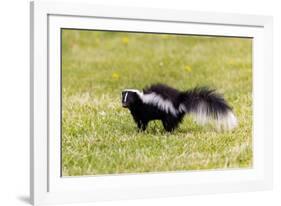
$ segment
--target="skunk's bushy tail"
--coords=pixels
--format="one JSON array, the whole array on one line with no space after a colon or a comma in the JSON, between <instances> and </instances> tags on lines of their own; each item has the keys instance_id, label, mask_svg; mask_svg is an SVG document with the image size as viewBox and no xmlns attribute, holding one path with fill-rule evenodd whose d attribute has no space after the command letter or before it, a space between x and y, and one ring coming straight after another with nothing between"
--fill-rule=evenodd
<instances>
[{"instance_id":1,"label":"skunk's bushy tail","mask_svg":"<svg viewBox=\"0 0 281 206\"><path fill-rule=\"evenodd\" d=\"M237 119L233 113L231 108L220 94L216 93L215 90L212 90L206 87L199 88L195 88L181 93L180 97L180 101L179 110L188 113L192 114L194 116L197 123L203 125L207 123L214 122L218 130L231 130L237 126Z\"/></svg>"}]
</instances>

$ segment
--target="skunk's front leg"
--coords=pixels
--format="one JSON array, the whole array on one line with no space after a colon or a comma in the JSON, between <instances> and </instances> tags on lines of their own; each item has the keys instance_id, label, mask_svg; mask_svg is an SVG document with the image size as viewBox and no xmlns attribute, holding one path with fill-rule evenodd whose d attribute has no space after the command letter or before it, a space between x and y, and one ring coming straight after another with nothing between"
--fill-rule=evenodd
<instances>
[{"instance_id":1,"label":"skunk's front leg","mask_svg":"<svg viewBox=\"0 0 281 206\"><path fill-rule=\"evenodd\" d=\"M138 114L140 113L132 112L131 110L131 113L135 122L136 122L137 126L140 131L145 131L147 127L148 121L142 119L140 115Z\"/></svg>"},{"instance_id":2,"label":"skunk's front leg","mask_svg":"<svg viewBox=\"0 0 281 206\"><path fill-rule=\"evenodd\" d=\"M147 127L148 122L143 120L138 120L137 123L138 129L142 131L145 131Z\"/></svg>"}]
</instances>

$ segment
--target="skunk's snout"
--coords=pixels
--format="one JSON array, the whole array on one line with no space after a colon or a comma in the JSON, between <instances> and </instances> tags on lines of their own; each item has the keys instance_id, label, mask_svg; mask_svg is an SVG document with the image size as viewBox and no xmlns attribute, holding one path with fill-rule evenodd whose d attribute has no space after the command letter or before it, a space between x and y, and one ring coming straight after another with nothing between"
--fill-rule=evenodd
<instances>
[{"instance_id":1,"label":"skunk's snout","mask_svg":"<svg viewBox=\"0 0 281 206\"><path fill-rule=\"evenodd\" d=\"M122 107L127 108L128 106L126 103L122 102Z\"/></svg>"}]
</instances>

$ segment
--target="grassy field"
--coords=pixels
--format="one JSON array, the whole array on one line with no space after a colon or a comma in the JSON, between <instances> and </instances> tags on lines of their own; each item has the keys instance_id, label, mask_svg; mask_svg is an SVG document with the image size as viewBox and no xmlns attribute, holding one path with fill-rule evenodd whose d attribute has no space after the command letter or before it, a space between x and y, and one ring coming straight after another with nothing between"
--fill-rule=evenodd
<instances>
[{"instance_id":1,"label":"grassy field","mask_svg":"<svg viewBox=\"0 0 281 206\"><path fill-rule=\"evenodd\" d=\"M64 176L147 172L229 168L247 168L252 166L252 39L214 37L144 34L113 32L63 30L62 35L62 171ZM134 88L141 89L146 86L157 82L165 83L178 89L184 90L197 86L209 86L218 90L223 95L233 108L240 125L232 132L217 132L210 126L203 127L195 124L190 117L186 117L184 121L177 130L172 133L166 133L160 121L151 122L146 132L137 132L136 126L128 110L121 107L121 91L125 88Z\"/></svg>"}]
</instances>

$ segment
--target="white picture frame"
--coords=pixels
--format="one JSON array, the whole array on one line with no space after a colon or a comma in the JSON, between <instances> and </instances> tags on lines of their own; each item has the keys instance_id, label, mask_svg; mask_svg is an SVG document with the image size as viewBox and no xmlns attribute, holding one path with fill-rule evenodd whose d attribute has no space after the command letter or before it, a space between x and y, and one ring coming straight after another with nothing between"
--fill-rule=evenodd
<instances>
[{"instance_id":1,"label":"white picture frame","mask_svg":"<svg viewBox=\"0 0 281 206\"><path fill-rule=\"evenodd\" d=\"M225 192L239 192L271 189L273 181L273 157L272 153L273 145L273 98L272 17L263 16L182 11L142 8L111 7L91 4L42 1L33 1L31 5L31 112L30 116L31 122L31 179L30 188L31 200L34 205L53 203L62 203L127 199L185 195L194 194L205 194ZM53 70L60 65L60 38L59 33L61 28L76 28L130 31L178 33L191 34L225 36L239 36L252 37L254 41L253 46L253 74L254 124L253 128L254 160L253 168L240 170L191 171L184 172L115 175L62 178L60 170L60 142L58 136L60 132L59 116L60 110L60 92L55 92L60 86L60 70Z\"/></svg>"}]
</instances>

